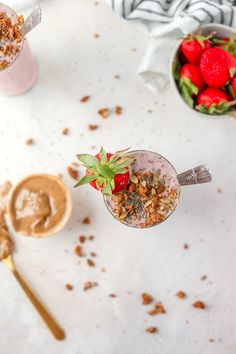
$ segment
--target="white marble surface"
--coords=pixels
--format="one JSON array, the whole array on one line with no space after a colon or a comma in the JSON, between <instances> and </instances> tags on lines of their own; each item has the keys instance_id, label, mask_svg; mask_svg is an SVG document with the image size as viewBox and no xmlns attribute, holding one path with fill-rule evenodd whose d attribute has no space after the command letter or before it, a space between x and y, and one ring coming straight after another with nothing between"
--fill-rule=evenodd
<instances>
[{"instance_id":1,"label":"white marble surface","mask_svg":"<svg viewBox=\"0 0 236 354\"><path fill-rule=\"evenodd\" d=\"M28 239L13 233L16 248L14 259L20 271L45 302L65 329L67 337L64 342L55 342L11 274L4 265L0 263L0 351L4 354L53 354L234 354L236 349L236 317L235 302L236 280L235 185L236 141L235 137L236 123L233 119L201 119L190 113L173 95L169 86L161 95L151 92L141 85L136 76L136 68L146 48L146 37L115 16L101 0L94 6L95 0L42 0L43 23L28 36L39 64L39 77L37 85L25 95L13 98L0 97L0 109L1 121L0 130L1 182L9 178L14 182L29 173L36 172L62 173L72 192L74 201L73 215L67 227L57 235L43 240ZM92 144L98 148L102 145L111 151L128 146L151 149L165 155L180 172L201 163L208 163L214 178L212 184L183 188L179 207L171 218L160 226L143 231L128 228L113 220L104 206L101 196L89 187L73 190L73 183L66 170L78 151L91 151ZM85 245L85 252L94 251L98 254L95 268L88 268L83 258L80 263L73 251L79 234L95 234L95 240ZM140 294L144 291L151 293L166 306L166 315L150 317L146 314L147 308L140 304ZM96 113L99 107L124 106L124 114L119 117L113 115L103 121ZM97 281L99 286L86 293L82 290L84 281ZM205 311L195 309L190 305L197 299L202 299L208 307ZM153 335L144 332L149 324L159 327L159 333ZM184 290L189 296L181 302L174 294L179 290ZM91 95L91 102L82 105L78 100L86 94ZM89 214L93 224L86 226L81 224L81 219ZM98 131L90 132L86 126L91 123L100 124ZM36 141L34 146L24 145L27 138L32 138ZM69 126L70 134L64 137L60 130ZM74 285L74 290L70 292L65 289L66 282ZM119 296L114 299L108 297L108 293L115 293ZM184 242L189 244L189 250L182 249ZM208 276L207 280L199 281L203 274ZM94 39L94 33L100 33L100 38ZM120 75L121 79L114 79L114 75ZM102 267L106 268L106 273L100 271ZM216 342L208 342L211 337ZM220 186L222 193L216 191Z\"/></svg>"}]
</instances>

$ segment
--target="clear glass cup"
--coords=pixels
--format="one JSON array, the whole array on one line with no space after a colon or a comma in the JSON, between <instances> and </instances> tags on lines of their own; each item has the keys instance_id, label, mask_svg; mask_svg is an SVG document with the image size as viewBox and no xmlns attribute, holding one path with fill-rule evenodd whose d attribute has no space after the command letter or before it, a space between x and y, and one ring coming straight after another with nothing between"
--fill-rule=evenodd
<instances>
[{"instance_id":1,"label":"clear glass cup","mask_svg":"<svg viewBox=\"0 0 236 354\"><path fill-rule=\"evenodd\" d=\"M33 56L27 40L25 37L22 41L21 47L14 59L6 69L0 71L0 94L11 96L22 94L31 88L35 84L37 77L38 72L37 63ZM18 15L13 9L4 4L0 3L0 12L5 12L14 22Z\"/></svg>"},{"instance_id":2,"label":"clear glass cup","mask_svg":"<svg viewBox=\"0 0 236 354\"><path fill-rule=\"evenodd\" d=\"M188 185L210 182L212 178L211 173L208 168L204 165L199 166L183 173L177 174L176 170L168 160L162 156L154 152L145 150L137 150L125 154L134 158L134 163L130 167L130 174L140 171L149 171L154 172L159 170L164 178L165 180L165 184L171 189L176 189L176 199L168 213L165 216L164 220L155 223L144 227L142 221L140 224L136 223L137 224L128 223L124 221L119 219L114 213L114 208L115 204L112 196L104 196L104 201L107 208L114 218L126 225L131 227L140 228L145 228L155 226L165 221L173 213L177 206L179 201L180 193L181 186Z\"/></svg>"}]
</instances>

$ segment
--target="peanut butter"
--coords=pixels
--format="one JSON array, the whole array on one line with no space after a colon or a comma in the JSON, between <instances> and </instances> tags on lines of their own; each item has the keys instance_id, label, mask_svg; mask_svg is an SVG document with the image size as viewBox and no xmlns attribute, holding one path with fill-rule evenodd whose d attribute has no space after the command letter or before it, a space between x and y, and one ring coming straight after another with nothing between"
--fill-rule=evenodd
<instances>
[{"instance_id":1,"label":"peanut butter","mask_svg":"<svg viewBox=\"0 0 236 354\"><path fill-rule=\"evenodd\" d=\"M68 192L66 187L58 177L42 174L35 175L32 175L26 178L17 185L15 186L10 198L9 207L9 215L14 228L16 231L28 236L45 236L55 232L57 228L63 221L68 213Z\"/></svg>"},{"instance_id":2,"label":"peanut butter","mask_svg":"<svg viewBox=\"0 0 236 354\"><path fill-rule=\"evenodd\" d=\"M0 213L0 260L4 259L12 253L13 245L8 233L8 229L6 223L5 224L4 214L1 210Z\"/></svg>"}]
</instances>

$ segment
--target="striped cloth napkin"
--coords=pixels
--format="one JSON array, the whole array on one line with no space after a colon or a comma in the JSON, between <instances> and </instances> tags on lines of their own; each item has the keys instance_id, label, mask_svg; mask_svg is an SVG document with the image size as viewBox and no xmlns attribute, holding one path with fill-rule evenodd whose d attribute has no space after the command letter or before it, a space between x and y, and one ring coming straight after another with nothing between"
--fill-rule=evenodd
<instances>
[{"instance_id":1,"label":"striped cloth napkin","mask_svg":"<svg viewBox=\"0 0 236 354\"><path fill-rule=\"evenodd\" d=\"M140 76L148 87L155 91L162 89L168 80L169 60L170 62L171 53L178 42L177 39L182 37L185 34L190 33L198 29L201 25L209 23L218 23L236 27L236 0L106 0L115 12L131 23L134 23L145 30L148 34L150 38L148 47L138 71Z\"/></svg>"}]
</instances>

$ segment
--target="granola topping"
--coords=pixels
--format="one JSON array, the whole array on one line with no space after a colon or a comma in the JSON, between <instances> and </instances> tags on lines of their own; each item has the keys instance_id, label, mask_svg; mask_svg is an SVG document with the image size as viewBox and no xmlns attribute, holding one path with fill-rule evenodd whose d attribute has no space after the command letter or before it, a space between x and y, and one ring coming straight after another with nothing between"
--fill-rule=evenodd
<instances>
[{"instance_id":1,"label":"granola topping","mask_svg":"<svg viewBox=\"0 0 236 354\"><path fill-rule=\"evenodd\" d=\"M163 176L160 169L155 171L140 171L134 172L130 179L128 186L119 193L114 195L107 200L109 207L111 208L114 215L117 219L127 224L142 228L157 224L165 220L175 208L178 200L179 192L177 188L171 187L168 184L164 175Z\"/></svg>"},{"instance_id":2,"label":"granola topping","mask_svg":"<svg viewBox=\"0 0 236 354\"><path fill-rule=\"evenodd\" d=\"M0 70L3 70L9 66L14 60L18 54L22 46L23 38L21 31L21 27L24 22L23 16L18 16L15 20L9 16L4 12L0 12Z\"/></svg>"}]
</instances>

